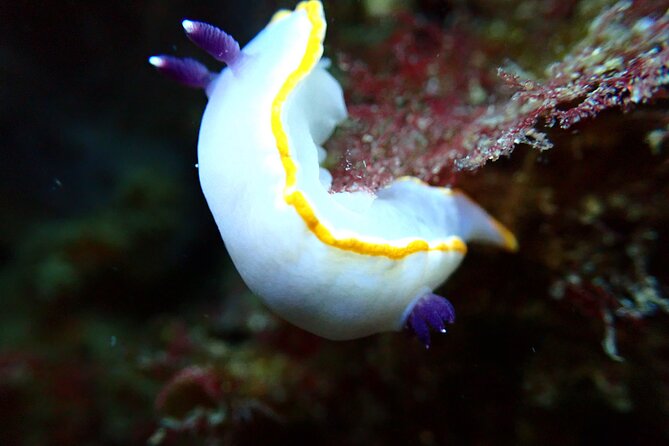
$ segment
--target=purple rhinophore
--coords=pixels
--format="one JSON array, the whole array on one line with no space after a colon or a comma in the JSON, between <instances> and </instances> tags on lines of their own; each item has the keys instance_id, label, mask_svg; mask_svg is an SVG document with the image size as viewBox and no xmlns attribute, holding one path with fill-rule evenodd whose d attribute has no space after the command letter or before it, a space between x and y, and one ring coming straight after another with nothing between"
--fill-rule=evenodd
<instances>
[{"instance_id":1,"label":"purple rhinophore","mask_svg":"<svg viewBox=\"0 0 669 446\"><path fill-rule=\"evenodd\" d=\"M182 25L190 40L217 60L225 63L229 66L233 65L239 60L241 53L239 43L229 35L215 26L202 22L187 20L183 20Z\"/></svg>"},{"instance_id":2,"label":"purple rhinophore","mask_svg":"<svg viewBox=\"0 0 669 446\"><path fill-rule=\"evenodd\" d=\"M445 324L447 323L452 324L455 320L455 311L453 305L444 297L431 293L427 293L418 299L407 319L406 326L414 331L419 340L424 344L426 348L430 348L430 327L442 333L446 333Z\"/></svg>"},{"instance_id":3,"label":"purple rhinophore","mask_svg":"<svg viewBox=\"0 0 669 446\"><path fill-rule=\"evenodd\" d=\"M179 58L167 55L161 55L159 56L153 56L149 58L149 63L158 69L162 73L168 77L176 81L191 87L200 88L206 88L210 83L215 75L209 72L205 66L196 60L188 58Z\"/></svg>"}]
</instances>

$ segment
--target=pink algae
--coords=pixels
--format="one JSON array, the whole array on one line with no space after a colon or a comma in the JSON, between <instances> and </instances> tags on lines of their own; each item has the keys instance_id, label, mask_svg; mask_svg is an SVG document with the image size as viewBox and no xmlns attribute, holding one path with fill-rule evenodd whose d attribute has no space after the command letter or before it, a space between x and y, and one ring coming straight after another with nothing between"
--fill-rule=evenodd
<instances>
[{"instance_id":1,"label":"pink algae","mask_svg":"<svg viewBox=\"0 0 669 446\"><path fill-rule=\"evenodd\" d=\"M334 161L332 190L376 189L403 175L413 175L436 185L453 184L459 171L478 169L488 162L510 155L518 144L526 144L538 150L549 150L553 145L546 132L549 127L567 129L608 109L617 109L627 112L639 104L646 104L666 96L665 87L669 81L669 17L662 8L641 2L621 2L601 13L591 22L584 36L569 49L560 60L534 70L542 72L534 75L503 59L504 47L475 34L469 29L455 25L447 29L410 17L403 17L391 37L376 50L375 58L383 61L383 67L379 68L347 56L340 57L339 65L343 72L350 118L328 143L327 147Z\"/></svg>"}]
</instances>

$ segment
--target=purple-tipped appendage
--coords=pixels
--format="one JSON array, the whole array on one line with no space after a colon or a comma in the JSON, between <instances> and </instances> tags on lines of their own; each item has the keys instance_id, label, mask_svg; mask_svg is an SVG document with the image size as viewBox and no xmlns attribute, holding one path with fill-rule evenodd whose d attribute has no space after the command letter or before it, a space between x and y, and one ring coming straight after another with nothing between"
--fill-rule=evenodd
<instances>
[{"instance_id":1,"label":"purple-tipped appendage","mask_svg":"<svg viewBox=\"0 0 669 446\"><path fill-rule=\"evenodd\" d=\"M447 323L452 324L455 320L455 311L453 305L444 297L431 293L427 293L416 302L410 314L407 319L406 326L414 331L419 340L424 344L426 348L430 348L430 327L442 333L446 333L445 324Z\"/></svg>"},{"instance_id":2,"label":"purple-tipped appendage","mask_svg":"<svg viewBox=\"0 0 669 446\"><path fill-rule=\"evenodd\" d=\"M182 25L189 39L216 59L225 63L229 66L233 66L241 57L241 50L238 42L228 34L216 27L207 23L188 20L183 20Z\"/></svg>"},{"instance_id":3,"label":"purple-tipped appendage","mask_svg":"<svg viewBox=\"0 0 669 446\"><path fill-rule=\"evenodd\" d=\"M214 77L203 64L193 59L187 58L180 58L164 55L154 56L149 58L149 63L158 69L160 72L174 80L188 86L196 88L206 88L210 83Z\"/></svg>"}]
</instances>

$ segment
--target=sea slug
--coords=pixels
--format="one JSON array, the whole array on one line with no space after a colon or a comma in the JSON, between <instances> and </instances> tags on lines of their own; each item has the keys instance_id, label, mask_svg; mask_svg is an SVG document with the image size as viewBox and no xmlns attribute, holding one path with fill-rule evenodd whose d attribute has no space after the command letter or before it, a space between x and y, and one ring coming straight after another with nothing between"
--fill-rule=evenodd
<instances>
[{"instance_id":1,"label":"sea slug","mask_svg":"<svg viewBox=\"0 0 669 446\"><path fill-rule=\"evenodd\" d=\"M228 35L212 25L188 20L182 22L189 39L228 66L215 75L196 60L154 55L149 60L157 69L183 83L205 89L209 99L201 124L198 147L198 161L201 186L231 258L247 285L277 314L301 328L329 339L342 340L410 327L427 347L430 343L429 328L444 332L446 323L453 323L455 315L451 302L432 292L456 270L467 250L466 241L490 242L514 251L517 245L513 235L463 194L448 188L433 187L415 178L401 178L373 194L361 191L332 193L330 172L320 166L326 152L321 146L347 114L341 88L321 60L326 24L321 1L301 1L294 11L280 10L266 27L243 49Z\"/></svg>"}]
</instances>

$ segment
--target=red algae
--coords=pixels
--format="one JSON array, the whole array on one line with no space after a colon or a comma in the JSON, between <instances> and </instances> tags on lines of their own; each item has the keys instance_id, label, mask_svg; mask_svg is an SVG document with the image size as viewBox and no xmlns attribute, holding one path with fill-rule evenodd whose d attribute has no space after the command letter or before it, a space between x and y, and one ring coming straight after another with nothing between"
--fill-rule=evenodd
<instances>
[{"instance_id":1,"label":"red algae","mask_svg":"<svg viewBox=\"0 0 669 446\"><path fill-rule=\"evenodd\" d=\"M663 106L669 82L669 15L664 2L619 2L582 21L580 34L573 23L575 12L582 4L541 10L545 30L535 22L527 24L525 38L547 41L549 30L567 32L572 40L551 57L534 41L506 43L480 31L481 26L457 17L462 11L451 11L447 27L407 15L398 18L393 34L365 56L366 63L344 54L339 61L351 116L327 144L334 165L332 190L375 190L404 175L413 175L434 185L452 185L463 180L474 195L483 195L491 189L505 189L504 202L492 204L504 221L514 221L525 256L538 262L533 269L549 273L549 295L604 326L603 347L612 359L620 359L616 343L616 323L637 331L645 318L658 312L669 313L669 305L657 270L658 240L664 239L666 165L659 159L666 141L669 118ZM510 155L521 144L535 150L515 164L517 172L487 169L479 175L462 175L467 171L477 171L488 163ZM506 29L513 36L513 20L507 16ZM556 144L558 153L541 155ZM552 167L542 166L542 160L551 158Z\"/></svg>"},{"instance_id":2,"label":"red algae","mask_svg":"<svg viewBox=\"0 0 669 446\"><path fill-rule=\"evenodd\" d=\"M542 75L535 76L508 62L502 67L497 66L500 48L457 26L444 30L433 24L406 16L400 21L396 31L380 49L386 54L378 57L382 60L391 60L391 69L381 70L344 55L340 61L349 101L350 120L335 135L327 146L333 159L339 160L334 172L333 190L376 189L403 175L413 175L436 185L452 184L458 171L478 169L488 162L510 154L518 144L526 144L538 150L547 150L553 146L544 129L548 127L567 129L608 109L631 110L636 104L646 104L666 96L664 87L669 81L669 18L662 7L644 3L621 2L600 14L591 24L585 36L568 51L562 59L545 67Z\"/></svg>"}]
</instances>

